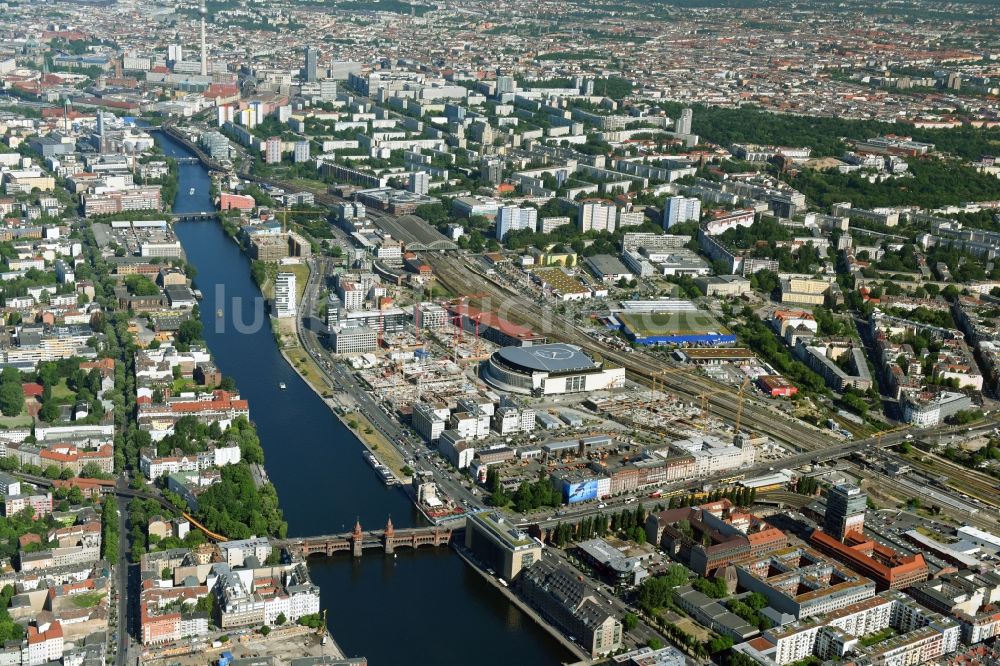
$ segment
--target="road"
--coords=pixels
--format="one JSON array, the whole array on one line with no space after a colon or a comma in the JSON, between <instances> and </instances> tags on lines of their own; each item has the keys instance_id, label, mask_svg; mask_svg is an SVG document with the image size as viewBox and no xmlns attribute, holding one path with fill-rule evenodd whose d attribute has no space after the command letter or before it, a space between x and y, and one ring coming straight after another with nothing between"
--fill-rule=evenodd
<instances>
[{"instance_id":1,"label":"road","mask_svg":"<svg viewBox=\"0 0 1000 666\"><path fill-rule=\"evenodd\" d=\"M130 666L138 662L139 647L133 636L138 636L139 624L137 616L138 604L137 590L138 586L138 566L130 563L128 538L131 528L128 509L129 498L123 494L116 494L115 500L119 513L119 560L114 566L114 592L117 596L117 625L115 629L117 640L115 663L119 666ZM127 490L128 478L123 474L118 481L119 489Z\"/></svg>"},{"instance_id":2,"label":"road","mask_svg":"<svg viewBox=\"0 0 1000 666\"><path fill-rule=\"evenodd\" d=\"M834 444L820 450L792 455L776 462L763 463L738 470L746 478L765 474L775 469L793 469L814 462L826 462L847 457L854 453L865 449L886 448L895 446L906 439L909 433L894 432L885 435L880 439L876 437L848 443ZM603 509L590 502L578 507L570 507L544 519L522 521L521 526L535 524L544 529L552 528L561 522L573 522L597 515L614 512L626 506L632 509L640 505L649 511L666 502L661 498L644 498L633 501L626 497L609 499ZM922 430L919 436L930 438L961 432L969 435L995 428L1000 421L991 419L976 427L942 425ZM663 494L699 490L707 484L732 476L735 471L729 470L708 477L662 485ZM975 524L981 524L984 517L955 514L959 519Z\"/></svg>"},{"instance_id":3,"label":"road","mask_svg":"<svg viewBox=\"0 0 1000 666\"><path fill-rule=\"evenodd\" d=\"M626 369L632 378L649 384L658 383L666 390L694 403L704 396L708 411L732 423L736 422L740 409L740 401L735 389L688 371L685 367L640 351L627 352L609 348L567 318L556 315L548 305L498 282L470 263L467 256L457 253L427 252L426 256L440 282L458 294L483 294L469 299L472 304L495 310L515 323L528 325L553 339L575 344ZM748 476L766 473L776 466L793 469L812 462L824 462L845 457L871 446L887 447L897 445L908 436L903 432L888 433L881 437L849 442L834 439L828 432L795 419L772 405L746 398L740 419L741 426L763 432L799 452L774 463L757 465L740 471ZM320 367L330 385L351 395L358 407L414 468L430 470L442 488L456 499L478 506L478 499L443 467L431 461L431 457L360 384L348 368L331 362L314 327L300 327L300 336L307 350ZM313 270L304 298L303 312L314 313L323 274L322 270ZM567 508L549 521L580 518L600 512L594 505ZM729 471L712 478L679 483L664 487L664 491L697 489L707 482L733 475ZM920 437L962 432L967 429L941 426L921 431ZM331 205L342 200L328 193L313 190L318 204ZM624 507L627 497L607 501L607 511ZM280 181L272 184L291 190L302 189ZM379 218L392 217L372 209L370 216ZM639 500L645 505L655 506L660 500ZM991 428L996 422L990 421L984 428Z\"/></svg>"},{"instance_id":4,"label":"road","mask_svg":"<svg viewBox=\"0 0 1000 666\"><path fill-rule=\"evenodd\" d=\"M325 325L321 324L313 314L317 311L319 295L322 291L330 266L327 259L321 257L310 259L310 276L303 294L298 327L300 341L319 369L327 385L338 391L349 395L356 407L401 455L414 470L430 472L434 480L445 493L455 501L471 508L482 508L478 498L462 482L461 477L453 474L444 466L437 463L425 446L393 417L386 406L379 404L365 388L346 364L334 361L324 344Z\"/></svg>"}]
</instances>

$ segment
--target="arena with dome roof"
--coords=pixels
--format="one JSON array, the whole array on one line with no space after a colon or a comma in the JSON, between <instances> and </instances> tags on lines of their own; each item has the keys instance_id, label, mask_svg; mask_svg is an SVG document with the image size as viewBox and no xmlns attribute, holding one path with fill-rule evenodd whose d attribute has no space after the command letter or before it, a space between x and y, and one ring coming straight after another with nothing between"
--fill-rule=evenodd
<instances>
[{"instance_id":1,"label":"arena with dome roof","mask_svg":"<svg viewBox=\"0 0 1000 666\"><path fill-rule=\"evenodd\" d=\"M481 376L490 385L502 391L530 395L553 395L593 391L624 386L625 372L623 368L609 368L597 362L577 346L563 343L552 343L527 346L505 347L493 353L483 366Z\"/></svg>"}]
</instances>

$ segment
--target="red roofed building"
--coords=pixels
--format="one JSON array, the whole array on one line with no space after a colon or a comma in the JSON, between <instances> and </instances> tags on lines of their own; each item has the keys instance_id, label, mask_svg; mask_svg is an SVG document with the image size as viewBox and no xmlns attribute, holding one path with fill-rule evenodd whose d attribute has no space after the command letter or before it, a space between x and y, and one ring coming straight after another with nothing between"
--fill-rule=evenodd
<instances>
[{"instance_id":1,"label":"red roofed building","mask_svg":"<svg viewBox=\"0 0 1000 666\"><path fill-rule=\"evenodd\" d=\"M57 620L50 623L41 623L37 625L29 625L27 629L27 662L21 662L33 666L53 662L59 662L62 658L64 642L61 624Z\"/></svg>"},{"instance_id":2,"label":"red roofed building","mask_svg":"<svg viewBox=\"0 0 1000 666\"><path fill-rule=\"evenodd\" d=\"M88 371L95 369L100 370L102 375L106 377L110 377L114 375L115 365L114 359L106 358L91 362L81 362L79 366L81 370Z\"/></svg>"},{"instance_id":3,"label":"red roofed building","mask_svg":"<svg viewBox=\"0 0 1000 666\"><path fill-rule=\"evenodd\" d=\"M78 475L86 464L92 463L98 466L102 472L110 474L114 469L114 456L112 444L105 444L93 450L80 450L75 445L63 444L57 444L41 451L39 455L43 469L50 465L55 465L61 470L68 469Z\"/></svg>"},{"instance_id":4,"label":"red roofed building","mask_svg":"<svg viewBox=\"0 0 1000 666\"><path fill-rule=\"evenodd\" d=\"M155 441L173 433L173 425L183 416L192 416L205 425L217 421L223 429L227 429L234 419L241 417L249 418L249 406L248 401L241 399L238 394L233 394L223 390L216 390L209 394L203 394L196 398L181 398L171 399L167 402L155 404L150 400L141 398L137 399L139 410L138 421L141 429L151 433Z\"/></svg>"},{"instance_id":5,"label":"red roofed building","mask_svg":"<svg viewBox=\"0 0 1000 666\"><path fill-rule=\"evenodd\" d=\"M810 536L810 542L820 551L840 561L856 572L875 581L878 592L888 589L904 589L918 582L927 580L929 573L928 567L921 552L911 556L901 555L890 548L867 538L855 532L848 533L843 543L832 536L815 529Z\"/></svg>"},{"instance_id":6,"label":"red roofed building","mask_svg":"<svg viewBox=\"0 0 1000 666\"><path fill-rule=\"evenodd\" d=\"M26 399L31 398L39 398L43 395L44 387L37 383L32 382L30 383L26 383L22 385L22 391Z\"/></svg>"},{"instance_id":7,"label":"red roofed building","mask_svg":"<svg viewBox=\"0 0 1000 666\"><path fill-rule=\"evenodd\" d=\"M475 333L502 346L528 346L535 343L545 343L545 335L538 334L526 327L517 325L490 312L481 311L464 303L452 303L447 306L452 319L459 318L464 330Z\"/></svg>"},{"instance_id":8,"label":"red roofed building","mask_svg":"<svg viewBox=\"0 0 1000 666\"><path fill-rule=\"evenodd\" d=\"M45 108L41 110L42 118L56 118L61 119L65 117L70 120L75 120L86 117L93 117L93 114L85 114L79 111L70 109L66 111L61 107L54 107L52 108Z\"/></svg>"},{"instance_id":9,"label":"red roofed building","mask_svg":"<svg viewBox=\"0 0 1000 666\"><path fill-rule=\"evenodd\" d=\"M61 488L80 488L85 498L94 498L104 494L114 493L115 481L110 479L101 479L76 477L68 480L62 480L58 479L53 481L53 486L58 489Z\"/></svg>"},{"instance_id":10,"label":"red roofed building","mask_svg":"<svg viewBox=\"0 0 1000 666\"><path fill-rule=\"evenodd\" d=\"M228 193L222 193L220 196L220 209L226 211L234 209L248 211L254 208L256 204L254 198L248 195L243 195Z\"/></svg>"}]
</instances>

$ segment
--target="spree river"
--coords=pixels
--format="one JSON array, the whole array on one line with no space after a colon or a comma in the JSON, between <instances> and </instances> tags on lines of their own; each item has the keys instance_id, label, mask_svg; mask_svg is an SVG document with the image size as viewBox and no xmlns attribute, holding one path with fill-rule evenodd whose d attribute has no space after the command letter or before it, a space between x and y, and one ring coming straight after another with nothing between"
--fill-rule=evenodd
<instances>
[{"instance_id":1,"label":"spree river","mask_svg":"<svg viewBox=\"0 0 1000 666\"><path fill-rule=\"evenodd\" d=\"M248 260L216 221L179 223L175 229L189 261L197 268L196 286L205 294L200 308L206 340L222 373L233 377L250 407L266 456L266 469L277 490L291 537L350 531L358 519L366 530L382 528L390 515L396 528L421 524L423 519L400 488L386 488L362 457L363 446L281 356L273 338L259 290L250 278ZM348 656L366 656L371 664L383 666L406 663L453 665L554 664L572 659L572 655L465 564L449 548L401 550L395 559L371 552L356 560L347 555L309 559L311 576L322 591L322 606L327 609L330 631ZM174 212L212 211L208 172L199 164L181 164ZM185 147L159 131L155 139L168 156L190 156Z\"/></svg>"}]
</instances>

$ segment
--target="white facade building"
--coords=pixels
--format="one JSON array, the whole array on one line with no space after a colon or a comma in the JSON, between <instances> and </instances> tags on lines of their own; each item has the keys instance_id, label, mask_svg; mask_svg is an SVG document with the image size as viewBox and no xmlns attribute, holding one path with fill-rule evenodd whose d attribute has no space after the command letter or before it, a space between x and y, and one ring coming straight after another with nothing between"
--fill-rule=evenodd
<instances>
[{"instance_id":1,"label":"white facade building","mask_svg":"<svg viewBox=\"0 0 1000 666\"><path fill-rule=\"evenodd\" d=\"M524 229L536 230L537 224L537 209L533 208L524 208L513 206L504 206L499 209L497 217L496 228L496 238L501 241L509 232Z\"/></svg>"},{"instance_id":2,"label":"white facade building","mask_svg":"<svg viewBox=\"0 0 1000 666\"><path fill-rule=\"evenodd\" d=\"M663 220L663 228L668 229L675 225L688 221L699 221L701 212L701 202L698 198L678 196L667 198L664 209Z\"/></svg>"},{"instance_id":3,"label":"white facade building","mask_svg":"<svg viewBox=\"0 0 1000 666\"><path fill-rule=\"evenodd\" d=\"M617 209L614 205L599 203L581 203L578 210L579 218L579 227L582 232L586 232L592 230L613 232L616 227Z\"/></svg>"},{"instance_id":4,"label":"white facade building","mask_svg":"<svg viewBox=\"0 0 1000 666\"><path fill-rule=\"evenodd\" d=\"M279 272L275 278L274 296L275 310L277 318L290 318L296 316L296 277L294 273L284 272Z\"/></svg>"}]
</instances>

